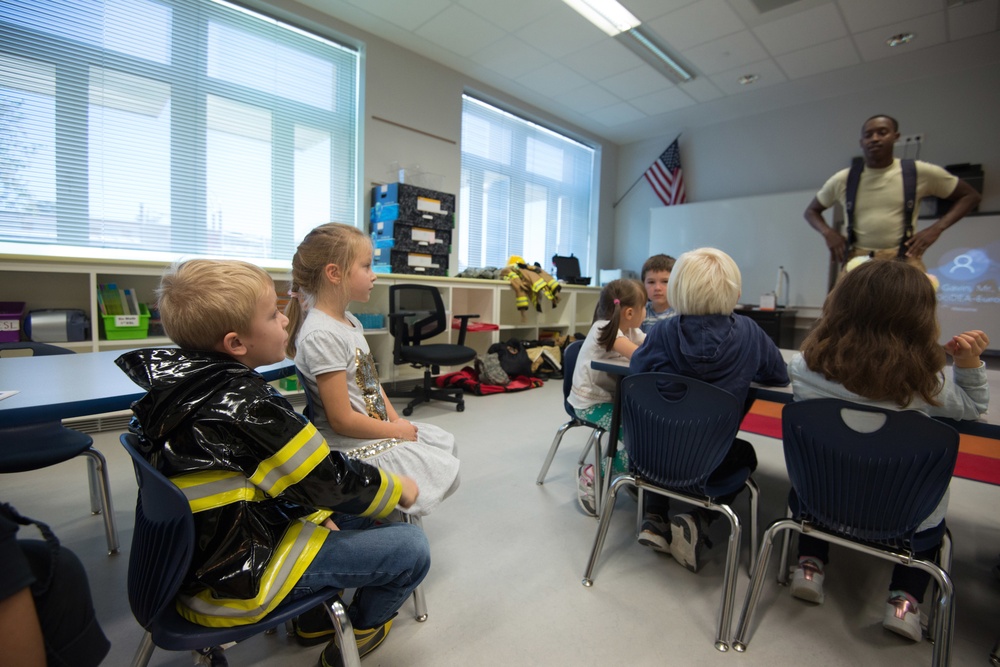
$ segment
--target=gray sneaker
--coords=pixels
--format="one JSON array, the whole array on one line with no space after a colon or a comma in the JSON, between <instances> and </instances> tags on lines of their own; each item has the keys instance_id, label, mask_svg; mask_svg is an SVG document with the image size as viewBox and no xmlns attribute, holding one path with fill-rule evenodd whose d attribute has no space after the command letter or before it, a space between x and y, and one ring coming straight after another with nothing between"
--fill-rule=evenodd
<instances>
[{"instance_id":1,"label":"gray sneaker","mask_svg":"<svg viewBox=\"0 0 1000 667\"><path fill-rule=\"evenodd\" d=\"M671 527L668 523L663 521L661 516L654 514L645 514L640 532L637 539L638 543L651 548L661 553L670 554Z\"/></svg>"},{"instance_id":2,"label":"gray sneaker","mask_svg":"<svg viewBox=\"0 0 1000 667\"><path fill-rule=\"evenodd\" d=\"M694 514L677 514L671 520L671 553L677 562L693 572L697 572L700 567L700 555L705 541L698 516Z\"/></svg>"},{"instance_id":3,"label":"gray sneaker","mask_svg":"<svg viewBox=\"0 0 1000 667\"><path fill-rule=\"evenodd\" d=\"M594 466L591 464L584 466L580 466L578 470L578 501L580 506L587 515L593 517L597 517L597 513L596 498L594 488Z\"/></svg>"}]
</instances>

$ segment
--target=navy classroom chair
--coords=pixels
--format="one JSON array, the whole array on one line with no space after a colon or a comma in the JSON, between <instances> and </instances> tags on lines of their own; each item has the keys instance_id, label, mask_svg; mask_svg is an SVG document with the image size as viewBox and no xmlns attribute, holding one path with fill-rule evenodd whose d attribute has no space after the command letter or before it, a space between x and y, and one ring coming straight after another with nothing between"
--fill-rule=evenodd
<instances>
[{"instance_id":1,"label":"navy classroom chair","mask_svg":"<svg viewBox=\"0 0 1000 667\"><path fill-rule=\"evenodd\" d=\"M94 515L103 514L108 553L115 554L119 552L119 540L110 491L110 485L106 459L93 445L93 439L87 434L64 427L60 421L53 421L0 428L0 441L3 445L0 461L0 473L13 473L39 469L66 461L79 456L87 456L91 511ZM72 350L53 345L32 342L0 343L0 356L41 356L75 354Z\"/></svg>"},{"instance_id":2,"label":"navy classroom chair","mask_svg":"<svg viewBox=\"0 0 1000 667\"><path fill-rule=\"evenodd\" d=\"M723 590L715 646L720 651L728 651L741 537L741 520L729 505L717 503L715 499L738 491L745 486L750 493L751 543L750 570L756 546L758 491L749 468L742 468L722 480L711 477L733 445L742 417L742 407L732 394L699 380L666 373L637 373L624 378L621 391L624 445L629 457L631 472L615 477L602 507L597 534L583 580L583 586L592 586L594 570L605 540L618 490L627 484L638 488L639 498L635 534L641 529L644 492L648 492L702 507L722 514L729 520L730 530L724 574Z\"/></svg>"},{"instance_id":3,"label":"navy classroom chair","mask_svg":"<svg viewBox=\"0 0 1000 667\"><path fill-rule=\"evenodd\" d=\"M957 459L959 436L955 429L916 411L895 411L825 397L788 404L782 410L782 429L785 461L792 487L789 496L789 518L774 521L765 531L734 639L734 649L744 652L749 642L749 632L776 535L783 531L785 536L779 583L787 578L786 558L788 531L795 531L892 562L905 564L928 572L939 589L934 614L933 665L941 666L949 664L951 635L954 621L953 586L948 571L950 564L950 544L945 525L918 533L916 528L932 513L948 489ZM940 542L942 565L913 557L913 553L930 549ZM862 431L853 428L848 422L865 424Z\"/></svg>"},{"instance_id":4,"label":"navy classroom chair","mask_svg":"<svg viewBox=\"0 0 1000 667\"><path fill-rule=\"evenodd\" d=\"M331 588L279 606L263 620L253 624L231 627L206 627L189 622L178 614L174 601L190 566L195 544L194 519L188 501L182 491L147 461L138 451L138 437L127 432L121 436L121 443L132 458L139 488L128 572L128 598L133 615L146 632L132 662L132 667L146 667L155 647L176 651L194 650L242 641L279 625L321 604L325 606L333 621L342 648L344 667L360 667L360 660L351 624L335 590Z\"/></svg>"}]
</instances>

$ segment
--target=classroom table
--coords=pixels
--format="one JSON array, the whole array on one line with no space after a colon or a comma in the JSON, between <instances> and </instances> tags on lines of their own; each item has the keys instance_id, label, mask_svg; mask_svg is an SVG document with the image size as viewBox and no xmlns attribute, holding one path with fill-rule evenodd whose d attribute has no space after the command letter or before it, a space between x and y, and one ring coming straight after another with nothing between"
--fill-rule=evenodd
<instances>
[{"instance_id":1,"label":"classroom table","mask_svg":"<svg viewBox=\"0 0 1000 667\"><path fill-rule=\"evenodd\" d=\"M592 368L609 373L615 380L612 415L605 457L613 456L618 444L618 435L621 423L620 390L622 379L631 373L627 362L603 361L591 361ZM994 441L1000 448L1000 409L991 410L980 421L961 421L943 418L937 419L952 426L961 434L965 434ZM791 403L793 399L791 386L780 387L766 386L753 383L751 387L752 398L783 404ZM1000 370L986 369L991 391L991 399L1000 392ZM782 349L782 354L786 361L790 360L795 351ZM951 373L950 369L946 368L944 372Z\"/></svg>"},{"instance_id":2,"label":"classroom table","mask_svg":"<svg viewBox=\"0 0 1000 667\"><path fill-rule=\"evenodd\" d=\"M17 391L12 395L0 401L0 428L35 423L41 423L130 409L132 402L146 394L113 362L128 350L115 350L70 355L11 357L0 359L0 392ZM257 369L269 382L295 373L294 361L286 360Z\"/></svg>"}]
</instances>

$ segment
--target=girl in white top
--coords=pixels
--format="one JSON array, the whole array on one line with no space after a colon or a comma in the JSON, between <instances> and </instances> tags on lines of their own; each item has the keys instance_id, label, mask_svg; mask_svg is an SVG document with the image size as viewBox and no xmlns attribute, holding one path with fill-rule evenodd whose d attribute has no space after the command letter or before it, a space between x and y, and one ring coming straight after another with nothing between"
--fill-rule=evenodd
<instances>
[{"instance_id":1,"label":"girl in white top","mask_svg":"<svg viewBox=\"0 0 1000 667\"><path fill-rule=\"evenodd\" d=\"M634 352L646 338L640 327L645 317L646 292L643 284L633 279L618 279L610 282L602 289L597 310L597 319L593 324L582 345L573 375L572 387L568 401L580 419L599 425L606 430L610 429L614 380L608 373L592 369L592 361L617 361L626 364ZM583 510L589 515L596 516L593 465L580 467L578 474L578 499ZM623 449L615 458L615 471L622 471L627 467Z\"/></svg>"},{"instance_id":2,"label":"girl in white top","mask_svg":"<svg viewBox=\"0 0 1000 667\"><path fill-rule=\"evenodd\" d=\"M459 467L453 435L432 424L414 423L399 417L380 385L373 358L361 324L346 308L351 301L368 302L377 275L372 271L372 244L365 234L353 226L331 223L314 228L300 244L292 261L292 291L295 297L289 302L289 356L293 357L314 407L312 419L330 447L394 473L410 476L418 483L419 497L406 512L420 516L428 513L459 486Z\"/></svg>"}]
</instances>

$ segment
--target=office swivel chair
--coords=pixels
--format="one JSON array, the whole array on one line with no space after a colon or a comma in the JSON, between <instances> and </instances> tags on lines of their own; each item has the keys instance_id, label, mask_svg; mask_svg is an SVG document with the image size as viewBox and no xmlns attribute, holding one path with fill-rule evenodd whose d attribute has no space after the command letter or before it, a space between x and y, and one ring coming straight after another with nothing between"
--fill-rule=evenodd
<instances>
[{"instance_id":1,"label":"office swivel chair","mask_svg":"<svg viewBox=\"0 0 1000 667\"><path fill-rule=\"evenodd\" d=\"M194 517L183 491L152 466L138 451L138 439L133 433L121 435L121 443L132 458L139 488L127 580L128 598L133 615L145 631L132 663L132 667L146 667L155 647L176 651L200 649L248 639L322 604L333 619L345 667L359 667L360 661L351 623L335 590L326 589L281 605L257 623L231 627L206 627L186 621L177 611L174 601L190 566L195 544Z\"/></svg>"},{"instance_id":2,"label":"office swivel chair","mask_svg":"<svg viewBox=\"0 0 1000 667\"><path fill-rule=\"evenodd\" d=\"M92 514L103 514L107 545L109 554L116 554L119 550L119 540L111 497L106 459L94 446L90 435L64 427L59 420L0 428L0 442L4 443L0 455L0 473L13 473L34 470L57 464L82 455L88 457L88 469L91 509ZM0 343L0 356L40 356L74 354L72 350L44 343L28 342Z\"/></svg>"},{"instance_id":3,"label":"office swivel chair","mask_svg":"<svg viewBox=\"0 0 1000 667\"><path fill-rule=\"evenodd\" d=\"M408 392L387 391L387 395L397 397L413 397L402 412L404 416L410 416L418 403L442 400L456 403L456 411L464 411L463 389L457 387L434 388L434 376L439 375L441 366L453 366L468 363L475 359L476 351L464 345L469 319L480 316L476 314L454 315L461 323L457 344L441 343L423 344L427 340L447 332L450 325L441 295L437 288L429 285L403 284L389 286L389 328L394 340L393 358L395 366L408 364L416 368L424 368L423 383Z\"/></svg>"}]
</instances>

